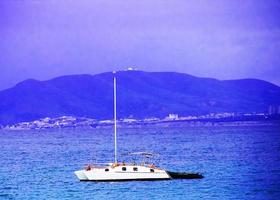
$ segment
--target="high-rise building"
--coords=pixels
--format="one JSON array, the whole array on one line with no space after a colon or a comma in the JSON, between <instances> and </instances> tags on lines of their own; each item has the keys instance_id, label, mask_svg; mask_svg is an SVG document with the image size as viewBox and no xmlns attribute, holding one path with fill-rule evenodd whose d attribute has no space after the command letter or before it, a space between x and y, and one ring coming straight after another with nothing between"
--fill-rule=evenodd
<instances>
[{"instance_id":1,"label":"high-rise building","mask_svg":"<svg viewBox=\"0 0 280 200\"><path fill-rule=\"evenodd\" d=\"M268 114L271 115L280 115L280 105L270 105L268 109Z\"/></svg>"}]
</instances>

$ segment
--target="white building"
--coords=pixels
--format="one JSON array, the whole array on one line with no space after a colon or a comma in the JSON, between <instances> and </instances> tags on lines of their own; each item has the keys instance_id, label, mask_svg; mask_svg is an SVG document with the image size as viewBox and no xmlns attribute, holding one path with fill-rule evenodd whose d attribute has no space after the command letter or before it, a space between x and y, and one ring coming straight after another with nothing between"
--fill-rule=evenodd
<instances>
[{"instance_id":1,"label":"white building","mask_svg":"<svg viewBox=\"0 0 280 200\"><path fill-rule=\"evenodd\" d=\"M178 114L169 114L167 118L169 120L178 120L179 119Z\"/></svg>"}]
</instances>

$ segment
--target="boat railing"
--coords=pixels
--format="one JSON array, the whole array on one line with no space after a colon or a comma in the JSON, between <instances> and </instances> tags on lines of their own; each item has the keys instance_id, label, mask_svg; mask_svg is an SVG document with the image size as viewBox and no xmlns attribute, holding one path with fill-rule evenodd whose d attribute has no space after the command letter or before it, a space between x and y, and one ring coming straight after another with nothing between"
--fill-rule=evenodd
<instances>
[{"instance_id":1,"label":"boat railing","mask_svg":"<svg viewBox=\"0 0 280 200\"><path fill-rule=\"evenodd\" d=\"M143 162L139 164L138 164L135 162L130 163L126 163L122 162L122 163L100 163L87 164L84 169L87 171L91 170L92 169L103 169L107 167L116 168L114 167L123 166L139 166L148 167L154 169L161 169L159 168L152 163ZM104 165L103 166L101 165L102 164ZM105 166L104 164L106 164Z\"/></svg>"}]
</instances>

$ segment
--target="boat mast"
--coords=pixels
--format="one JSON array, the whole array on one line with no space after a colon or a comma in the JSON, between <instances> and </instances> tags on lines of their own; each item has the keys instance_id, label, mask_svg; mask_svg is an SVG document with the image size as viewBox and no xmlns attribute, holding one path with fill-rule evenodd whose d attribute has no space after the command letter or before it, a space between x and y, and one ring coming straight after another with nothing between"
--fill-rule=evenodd
<instances>
[{"instance_id":1,"label":"boat mast","mask_svg":"<svg viewBox=\"0 0 280 200\"><path fill-rule=\"evenodd\" d=\"M116 101L116 75L115 77L116 72L115 71L113 72L114 76L114 151L115 149L114 156L114 162L117 163L117 116Z\"/></svg>"}]
</instances>

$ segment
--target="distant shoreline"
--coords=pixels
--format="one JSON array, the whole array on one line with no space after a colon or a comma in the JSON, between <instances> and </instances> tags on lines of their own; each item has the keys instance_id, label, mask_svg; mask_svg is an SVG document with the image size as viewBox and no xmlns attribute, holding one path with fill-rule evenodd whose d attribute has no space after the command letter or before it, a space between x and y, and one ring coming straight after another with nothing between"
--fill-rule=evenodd
<instances>
[{"instance_id":1,"label":"distant shoreline","mask_svg":"<svg viewBox=\"0 0 280 200\"><path fill-rule=\"evenodd\" d=\"M227 126L280 126L280 117L278 116L269 118L238 118L234 119L230 118L224 118L218 119L214 118L212 119L172 120L159 120L155 121L133 120L122 120L118 121L118 128L130 128L153 127L204 127ZM68 117L64 116L64 117L52 119L46 118L30 122L24 122L13 125L7 126L0 128L0 130L45 130L68 129L111 129L113 126L112 120L97 121L93 119Z\"/></svg>"},{"instance_id":2,"label":"distant shoreline","mask_svg":"<svg viewBox=\"0 0 280 200\"><path fill-rule=\"evenodd\" d=\"M80 119L85 119L82 123L88 123L93 126L100 125L99 121L111 122L113 117L113 77L116 76L118 89L117 102L118 111L117 116L120 121L133 122L145 122L180 120L220 120L222 119L231 121L240 120L255 120L272 117L272 115L280 115L280 87L258 79L251 79L229 80L222 81L210 78L202 78L193 76L188 74L172 72L148 72L129 69L131 70L119 70L115 76L112 72L107 72L94 75L88 75L90 74L62 76L53 79L42 81L31 79L26 80L19 83L13 87L6 90L0 91L0 127L10 125L11 126L19 124L35 127L48 126L44 119L56 122L58 118L58 127L64 126L64 122L60 123L59 119L65 115L71 126L77 117L80 125ZM30 121L37 121L35 124ZM70 119L73 115L74 120Z\"/></svg>"}]
</instances>

